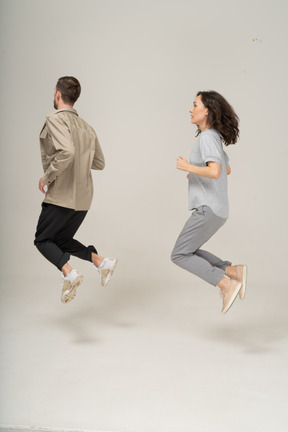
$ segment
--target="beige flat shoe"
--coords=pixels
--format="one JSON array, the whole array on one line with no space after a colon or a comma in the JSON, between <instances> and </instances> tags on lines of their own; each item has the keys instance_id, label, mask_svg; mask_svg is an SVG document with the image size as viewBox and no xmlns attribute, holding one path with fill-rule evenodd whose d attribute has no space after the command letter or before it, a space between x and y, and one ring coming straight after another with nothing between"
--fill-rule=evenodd
<instances>
[{"instance_id":1,"label":"beige flat shoe","mask_svg":"<svg viewBox=\"0 0 288 432\"><path fill-rule=\"evenodd\" d=\"M223 298L223 304L222 313L225 314L230 308L234 302L241 289L242 285L242 283L236 280L230 279L229 282L230 282L229 287L226 291L220 290L221 294Z\"/></svg>"},{"instance_id":2,"label":"beige flat shoe","mask_svg":"<svg viewBox=\"0 0 288 432\"><path fill-rule=\"evenodd\" d=\"M236 280L242 283L242 286L239 292L239 297L242 301L244 298L246 293L247 279L247 265L236 265Z\"/></svg>"}]
</instances>

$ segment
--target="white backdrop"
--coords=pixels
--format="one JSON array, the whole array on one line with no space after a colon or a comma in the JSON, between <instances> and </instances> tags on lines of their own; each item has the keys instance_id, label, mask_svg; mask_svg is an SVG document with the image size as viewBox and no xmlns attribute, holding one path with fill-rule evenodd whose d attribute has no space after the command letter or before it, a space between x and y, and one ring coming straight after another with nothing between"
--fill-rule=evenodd
<instances>
[{"instance_id":1,"label":"white backdrop","mask_svg":"<svg viewBox=\"0 0 288 432\"><path fill-rule=\"evenodd\" d=\"M241 120L241 140L237 145L228 147L232 170L229 180L231 219L210 243L209 249L235 263L247 262L250 269L250 281L286 284L287 204L287 176L285 171L287 156L286 118L287 112L287 30L284 0L243 0L236 3L226 0L200 2L192 0L163 1L67 0L1 0L1 265L6 276L16 271L25 274L44 275L52 270L51 265L42 258L32 244L42 197L36 186L42 173L38 137L46 114L52 111L53 89L59 76L74 74L82 83L82 94L75 108L96 130L106 158L107 167L104 171L94 173L95 197L89 216L79 231L79 240L95 244L101 254L119 256L119 277L141 277L148 274L151 279L175 280L192 277L170 263L170 252L178 234L189 215L187 208L187 185L185 175L175 169L177 154L188 156L195 139L195 127L190 124L189 110L197 91L213 89L223 94L234 107Z\"/></svg>"},{"instance_id":2,"label":"white backdrop","mask_svg":"<svg viewBox=\"0 0 288 432\"><path fill-rule=\"evenodd\" d=\"M286 431L287 369L287 180L286 167L288 152L286 132L287 102L287 6L285 0L176 0L0 0L1 134L0 180L1 204L1 307L0 424L81 429L150 432L198 432ZM32 245L43 196L38 190L38 181L42 173L38 135L47 114L53 111L53 90L58 77L73 74L82 83L82 95L74 108L96 129L106 160L106 170L94 173L95 195L91 210L79 231L78 239L88 244L94 243L101 254L119 257L119 264L108 289L102 290L92 265L74 258L70 262L84 274L83 289L67 307L60 302L61 275ZM227 147L233 172L229 178L231 218L207 246L208 250L235 263L247 263L249 268L249 290L245 302L238 301L230 313L222 317L214 288L172 264L169 255L188 216L186 173L175 170L178 154L188 157L195 140L195 126L191 125L189 111L197 91L211 89L223 93L240 117L241 139L237 145Z\"/></svg>"}]
</instances>

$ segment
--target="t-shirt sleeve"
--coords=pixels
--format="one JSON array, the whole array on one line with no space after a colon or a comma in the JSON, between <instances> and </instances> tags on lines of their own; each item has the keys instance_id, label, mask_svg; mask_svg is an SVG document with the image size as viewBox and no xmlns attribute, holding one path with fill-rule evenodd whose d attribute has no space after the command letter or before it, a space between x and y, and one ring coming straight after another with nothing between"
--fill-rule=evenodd
<instances>
[{"instance_id":1,"label":"t-shirt sleeve","mask_svg":"<svg viewBox=\"0 0 288 432\"><path fill-rule=\"evenodd\" d=\"M223 150L225 162L226 168L229 164L229 158L226 152L224 151Z\"/></svg>"},{"instance_id":2,"label":"t-shirt sleeve","mask_svg":"<svg viewBox=\"0 0 288 432\"><path fill-rule=\"evenodd\" d=\"M200 141L200 147L201 157L204 163L212 162L216 162L220 164L222 159L221 156L221 142L218 142L217 138L214 136L210 134L206 134L203 136L201 136Z\"/></svg>"}]
</instances>

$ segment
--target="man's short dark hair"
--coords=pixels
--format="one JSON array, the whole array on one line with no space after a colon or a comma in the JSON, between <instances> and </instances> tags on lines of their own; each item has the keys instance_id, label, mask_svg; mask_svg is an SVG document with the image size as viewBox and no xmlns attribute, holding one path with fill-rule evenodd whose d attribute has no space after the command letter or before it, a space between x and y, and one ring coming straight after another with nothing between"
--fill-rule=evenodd
<instances>
[{"instance_id":1,"label":"man's short dark hair","mask_svg":"<svg viewBox=\"0 0 288 432\"><path fill-rule=\"evenodd\" d=\"M76 102L80 95L81 91L81 86L79 82L75 77L70 76L66 76L58 79L56 86L56 90L60 91L62 98L63 102L66 103L73 104Z\"/></svg>"}]
</instances>

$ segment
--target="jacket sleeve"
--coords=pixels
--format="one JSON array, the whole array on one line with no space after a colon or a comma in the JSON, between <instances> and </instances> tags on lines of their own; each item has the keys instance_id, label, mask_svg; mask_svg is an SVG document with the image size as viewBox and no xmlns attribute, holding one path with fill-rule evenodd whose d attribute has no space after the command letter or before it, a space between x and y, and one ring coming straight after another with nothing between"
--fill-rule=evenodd
<instances>
[{"instance_id":1,"label":"jacket sleeve","mask_svg":"<svg viewBox=\"0 0 288 432\"><path fill-rule=\"evenodd\" d=\"M93 160L92 165L92 169L97 170L103 170L105 166L105 161L103 153L97 137L95 133L95 151Z\"/></svg>"},{"instance_id":2,"label":"jacket sleeve","mask_svg":"<svg viewBox=\"0 0 288 432\"><path fill-rule=\"evenodd\" d=\"M74 146L72 141L70 132L68 126L64 120L56 115L47 117L46 122L48 132L51 138L54 155L49 165L42 178L43 184L50 184L59 177L66 168L70 165L74 158Z\"/></svg>"}]
</instances>

